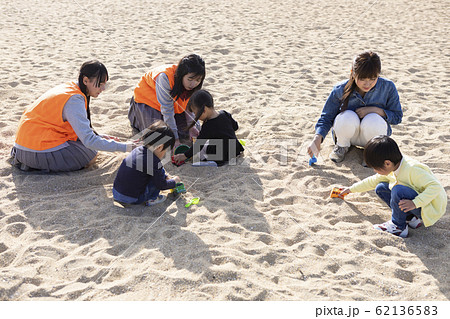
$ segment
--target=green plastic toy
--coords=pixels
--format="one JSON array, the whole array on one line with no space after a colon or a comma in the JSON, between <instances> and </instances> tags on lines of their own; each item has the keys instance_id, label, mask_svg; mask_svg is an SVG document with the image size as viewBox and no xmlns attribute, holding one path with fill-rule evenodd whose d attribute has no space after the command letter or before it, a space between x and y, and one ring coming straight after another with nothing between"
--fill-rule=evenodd
<instances>
[{"instance_id":1,"label":"green plastic toy","mask_svg":"<svg viewBox=\"0 0 450 319\"><path fill-rule=\"evenodd\" d=\"M174 150L174 155L185 153L185 152L191 148L188 145L182 144L181 144ZM174 161L174 156L172 156L172 163L177 166L179 166L185 163L184 161L178 163Z\"/></svg>"},{"instance_id":2,"label":"green plastic toy","mask_svg":"<svg viewBox=\"0 0 450 319\"><path fill-rule=\"evenodd\" d=\"M192 198L185 206L187 208L191 206L192 205L197 205L199 203L200 199L199 197L194 197L196 198Z\"/></svg>"},{"instance_id":3,"label":"green plastic toy","mask_svg":"<svg viewBox=\"0 0 450 319\"><path fill-rule=\"evenodd\" d=\"M177 183L175 188L171 189L171 193L179 194L182 193L186 193L186 191L185 187L183 183Z\"/></svg>"}]
</instances>

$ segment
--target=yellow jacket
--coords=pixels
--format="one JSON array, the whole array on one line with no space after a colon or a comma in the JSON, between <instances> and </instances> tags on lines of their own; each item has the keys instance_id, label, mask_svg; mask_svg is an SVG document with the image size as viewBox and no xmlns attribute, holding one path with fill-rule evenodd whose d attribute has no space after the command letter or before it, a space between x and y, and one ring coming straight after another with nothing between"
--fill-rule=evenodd
<instances>
[{"instance_id":1,"label":"yellow jacket","mask_svg":"<svg viewBox=\"0 0 450 319\"><path fill-rule=\"evenodd\" d=\"M447 196L443 187L432 173L429 167L403 155L403 160L398 170L398 176L393 172L387 175L376 174L354 184L350 188L350 192L362 192L374 189L381 182L388 182L391 189L398 184L406 186L416 191L419 194L412 200L417 208L422 208L421 213L424 224L427 227L432 225L443 216L446 210L447 200Z\"/></svg>"}]
</instances>

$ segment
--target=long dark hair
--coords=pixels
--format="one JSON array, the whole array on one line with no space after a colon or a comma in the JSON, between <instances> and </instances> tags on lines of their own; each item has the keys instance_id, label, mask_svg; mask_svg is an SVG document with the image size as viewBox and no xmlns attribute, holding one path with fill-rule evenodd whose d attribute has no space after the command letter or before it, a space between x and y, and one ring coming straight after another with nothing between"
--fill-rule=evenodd
<instances>
[{"instance_id":1,"label":"long dark hair","mask_svg":"<svg viewBox=\"0 0 450 319\"><path fill-rule=\"evenodd\" d=\"M176 69L174 79L174 85L170 93L171 96L175 101L182 96L183 100L189 98L194 92L198 90L202 87L205 76L205 63L203 59L198 55L194 54L190 54L182 58L179 62ZM197 76L201 76L202 79L199 85L194 89L185 93L185 89L182 82L184 76L189 73L193 73Z\"/></svg>"},{"instance_id":2,"label":"long dark hair","mask_svg":"<svg viewBox=\"0 0 450 319\"><path fill-rule=\"evenodd\" d=\"M194 126L197 122L203 113L206 107L215 109L214 108L214 101L212 96L209 92L205 90L199 89L199 90L193 93L187 105L187 109L191 112L195 113L195 118L194 120L189 127L190 128Z\"/></svg>"},{"instance_id":3,"label":"long dark hair","mask_svg":"<svg viewBox=\"0 0 450 319\"><path fill-rule=\"evenodd\" d=\"M109 77L106 67L100 62L96 60L92 60L84 63L83 64L80 69L78 79L78 84L81 90L86 97L87 101L87 117L90 122L91 129L92 127L90 113L90 96L87 95L87 88L83 81L84 76L88 77L91 80L96 79L95 86L99 87L102 82L108 81Z\"/></svg>"},{"instance_id":4,"label":"long dark hair","mask_svg":"<svg viewBox=\"0 0 450 319\"><path fill-rule=\"evenodd\" d=\"M366 51L361 53L354 58L352 65L352 71L349 80L345 86L343 95L341 99L341 113L347 109L349 100L352 93L356 88L356 83L355 78L361 79L378 77L381 72L381 62L380 58L377 53L370 51Z\"/></svg>"}]
</instances>

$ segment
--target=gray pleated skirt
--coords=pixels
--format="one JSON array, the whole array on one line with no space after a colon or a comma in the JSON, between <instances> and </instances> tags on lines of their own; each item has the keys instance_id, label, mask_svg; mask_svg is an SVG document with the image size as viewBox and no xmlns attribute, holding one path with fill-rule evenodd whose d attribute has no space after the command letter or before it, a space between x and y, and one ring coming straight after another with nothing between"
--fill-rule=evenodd
<instances>
[{"instance_id":1,"label":"gray pleated skirt","mask_svg":"<svg viewBox=\"0 0 450 319\"><path fill-rule=\"evenodd\" d=\"M44 172L66 172L79 170L83 168L97 155L96 151L87 148L78 140L76 141L68 141L69 146L63 148L59 150L51 152L37 152L27 151L13 147L11 152L12 160L11 164L24 171L35 170L40 170Z\"/></svg>"},{"instance_id":2,"label":"gray pleated skirt","mask_svg":"<svg viewBox=\"0 0 450 319\"><path fill-rule=\"evenodd\" d=\"M163 120L163 116L161 112L143 103L136 103L133 97L130 102L130 107L128 113L128 117L130 121L131 126L139 132L147 128L157 120ZM184 112L180 114L175 114L175 119L180 139L189 139L189 132L185 114Z\"/></svg>"}]
</instances>

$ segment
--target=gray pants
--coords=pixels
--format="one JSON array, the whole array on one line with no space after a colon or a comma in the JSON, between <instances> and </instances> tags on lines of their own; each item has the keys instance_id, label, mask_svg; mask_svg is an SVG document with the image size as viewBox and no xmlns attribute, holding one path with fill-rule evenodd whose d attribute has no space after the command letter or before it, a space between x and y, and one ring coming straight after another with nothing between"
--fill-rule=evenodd
<instances>
[{"instance_id":1,"label":"gray pants","mask_svg":"<svg viewBox=\"0 0 450 319\"><path fill-rule=\"evenodd\" d=\"M133 97L130 102L130 107L128 113L128 117L130 121L131 126L139 132L147 128L153 123L158 120L163 120L163 116L161 112L143 103L136 103ZM185 114L184 112L180 114L175 114L175 119L177 127L180 140L183 139L189 139L189 132Z\"/></svg>"}]
</instances>

